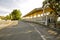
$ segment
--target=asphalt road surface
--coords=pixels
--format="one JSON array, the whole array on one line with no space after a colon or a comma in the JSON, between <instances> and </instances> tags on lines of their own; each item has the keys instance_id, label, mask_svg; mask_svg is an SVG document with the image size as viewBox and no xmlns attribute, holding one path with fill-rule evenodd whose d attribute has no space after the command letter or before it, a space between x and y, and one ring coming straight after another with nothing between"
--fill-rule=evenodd
<instances>
[{"instance_id":1,"label":"asphalt road surface","mask_svg":"<svg viewBox=\"0 0 60 40\"><path fill-rule=\"evenodd\" d=\"M20 21L18 24L18 25L13 26L9 26L1 30L0 31L0 40L58 40L53 37L55 36L50 35L47 31L48 29L43 27L43 26L31 23L25 22Z\"/></svg>"}]
</instances>

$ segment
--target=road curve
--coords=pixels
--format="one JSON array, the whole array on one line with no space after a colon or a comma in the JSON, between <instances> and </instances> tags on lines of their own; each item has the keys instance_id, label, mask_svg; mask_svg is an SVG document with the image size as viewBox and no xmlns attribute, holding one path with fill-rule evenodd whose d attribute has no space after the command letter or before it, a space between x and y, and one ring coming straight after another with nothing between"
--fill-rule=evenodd
<instances>
[{"instance_id":1,"label":"road curve","mask_svg":"<svg viewBox=\"0 0 60 40\"><path fill-rule=\"evenodd\" d=\"M43 40L41 37L34 28L35 27L33 27L30 25L24 22L21 22L21 21L17 24L19 25L11 26L7 27L1 30L0 31L0 40Z\"/></svg>"},{"instance_id":2,"label":"road curve","mask_svg":"<svg viewBox=\"0 0 60 40\"><path fill-rule=\"evenodd\" d=\"M43 27L40 25L35 24L26 22L20 21L19 21L18 25L13 26L9 26L1 30L0 31L0 40L54 40L52 39L57 40L47 32L48 29Z\"/></svg>"}]
</instances>

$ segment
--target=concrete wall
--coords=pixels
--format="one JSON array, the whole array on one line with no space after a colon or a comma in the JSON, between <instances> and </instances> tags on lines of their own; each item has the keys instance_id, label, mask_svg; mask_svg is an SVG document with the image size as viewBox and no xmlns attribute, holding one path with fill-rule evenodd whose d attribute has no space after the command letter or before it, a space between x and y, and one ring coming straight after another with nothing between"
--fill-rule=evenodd
<instances>
[{"instance_id":1,"label":"concrete wall","mask_svg":"<svg viewBox=\"0 0 60 40\"><path fill-rule=\"evenodd\" d=\"M37 22L42 24L47 25L47 21L49 17L47 16L43 16L34 18L26 19L24 20L26 21L30 21Z\"/></svg>"}]
</instances>

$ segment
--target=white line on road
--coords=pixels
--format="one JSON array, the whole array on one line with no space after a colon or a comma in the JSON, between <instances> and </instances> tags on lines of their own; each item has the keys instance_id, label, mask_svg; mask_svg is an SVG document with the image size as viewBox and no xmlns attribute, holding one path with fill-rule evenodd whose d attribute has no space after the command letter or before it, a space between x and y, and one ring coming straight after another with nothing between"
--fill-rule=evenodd
<instances>
[{"instance_id":1,"label":"white line on road","mask_svg":"<svg viewBox=\"0 0 60 40\"><path fill-rule=\"evenodd\" d=\"M34 27L34 28L39 34L43 40L45 40L47 39L43 36L45 35L41 35L43 34L35 27L34 26L35 25L29 24L33 27Z\"/></svg>"},{"instance_id":2,"label":"white line on road","mask_svg":"<svg viewBox=\"0 0 60 40\"><path fill-rule=\"evenodd\" d=\"M40 31L35 27L34 27L36 31L40 34L42 39L45 40L47 39L43 36L45 35L42 35Z\"/></svg>"}]
</instances>

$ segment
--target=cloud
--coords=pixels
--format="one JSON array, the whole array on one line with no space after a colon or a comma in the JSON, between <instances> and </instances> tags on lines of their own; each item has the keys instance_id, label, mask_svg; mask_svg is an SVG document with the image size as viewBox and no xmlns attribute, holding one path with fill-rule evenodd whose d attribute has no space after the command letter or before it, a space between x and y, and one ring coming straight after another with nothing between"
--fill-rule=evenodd
<instances>
[{"instance_id":1,"label":"cloud","mask_svg":"<svg viewBox=\"0 0 60 40\"><path fill-rule=\"evenodd\" d=\"M42 6L42 2L45 0L30 0L26 1L26 2L21 4L20 7L21 10L24 16L26 14L35 8L43 7Z\"/></svg>"},{"instance_id":2,"label":"cloud","mask_svg":"<svg viewBox=\"0 0 60 40\"><path fill-rule=\"evenodd\" d=\"M24 15L32 10L32 9L37 8L42 6L42 4L43 0L0 0L0 12L3 13L6 12L4 13L9 13L14 9L20 9L22 13L22 15ZM4 12L2 12L2 11L3 11Z\"/></svg>"},{"instance_id":3,"label":"cloud","mask_svg":"<svg viewBox=\"0 0 60 40\"><path fill-rule=\"evenodd\" d=\"M6 8L0 6L0 11L9 12L10 10Z\"/></svg>"},{"instance_id":4,"label":"cloud","mask_svg":"<svg viewBox=\"0 0 60 40\"><path fill-rule=\"evenodd\" d=\"M10 13L11 11L11 10L0 6L0 13L1 17L3 14L4 16Z\"/></svg>"},{"instance_id":5,"label":"cloud","mask_svg":"<svg viewBox=\"0 0 60 40\"><path fill-rule=\"evenodd\" d=\"M17 2L18 1L12 0L1 0L0 2L0 6L2 6L6 8L11 9L17 7L18 7Z\"/></svg>"}]
</instances>

